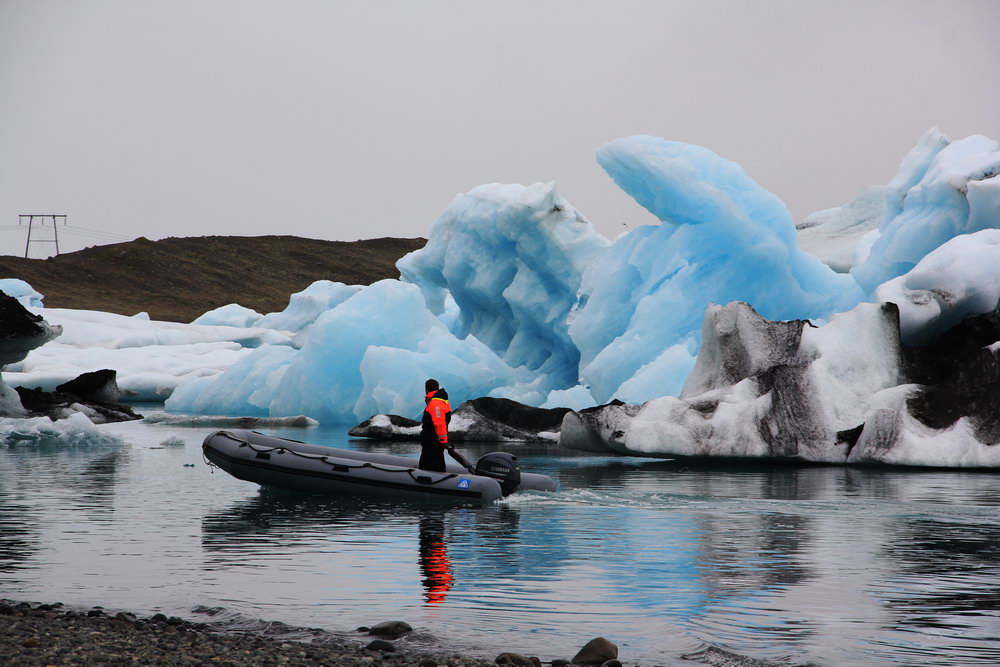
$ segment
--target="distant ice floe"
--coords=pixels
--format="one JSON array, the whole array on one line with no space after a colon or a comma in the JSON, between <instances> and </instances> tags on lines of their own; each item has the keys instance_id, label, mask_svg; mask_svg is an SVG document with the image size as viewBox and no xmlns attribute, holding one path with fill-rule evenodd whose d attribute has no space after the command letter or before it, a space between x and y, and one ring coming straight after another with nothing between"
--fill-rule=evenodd
<instances>
[{"instance_id":1,"label":"distant ice floe","mask_svg":"<svg viewBox=\"0 0 1000 667\"><path fill-rule=\"evenodd\" d=\"M302 415L286 417L259 417L237 416L156 414L144 418L143 423L186 427L207 428L233 428L246 429L284 427L303 428L315 427L320 423L316 420Z\"/></svg>"},{"instance_id":2,"label":"distant ice floe","mask_svg":"<svg viewBox=\"0 0 1000 667\"><path fill-rule=\"evenodd\" d=\"M41 308L43 305L43 295L32 288L33 287L24 280L13 278L0 279L0 291L16 299L26 308Z\"/></svg>"},{"instance_id":3,"label":"distant ice floe","mask_svg":"<svg viewBox=\"0 0 1000 667\"><path fill-rule=\"evenodd\" d=\"M66 418L54 421L47 417L41 417L25 419L7 418L0 418L0 442L8 446L95 446L122 445L123 441L120 437L97 427L83 413L76 413Z\"/></svg>"},{"instance_id":4,"label":"distant ice floe","mask_svg":"<svg viewBox=\"0 0 1000 667\"><path fill-rule=\"evenodd\" d=\"M195 319L191 324L266 329L298 333L305 331L319 316L359 292L364 286L348 285L327 280L318 280L309 285L306 289L291 295L288 306L282 311L264 315L238 304L228 304L207 312Z\"/></svg>"},{"instance_id":5,"label":"distant ice floe","mask_svg":"<svg viewBox=\"0 0 1000 667\"><path fill-rule=\"evenodd\" d=\"M23 360L5 365L3 379L12 386L40 387L47 391L83 373L106 368L116 369L122 401L164 401L183 381L220 373L254 348L264 345L271 347L286 347L292 345L294 334L265 329L193 325L152 320L93 311L33 307L33 312L42 315L50 325L61 327L62 333L58 338L34 350Z\"/></svg>"}]
</instances>

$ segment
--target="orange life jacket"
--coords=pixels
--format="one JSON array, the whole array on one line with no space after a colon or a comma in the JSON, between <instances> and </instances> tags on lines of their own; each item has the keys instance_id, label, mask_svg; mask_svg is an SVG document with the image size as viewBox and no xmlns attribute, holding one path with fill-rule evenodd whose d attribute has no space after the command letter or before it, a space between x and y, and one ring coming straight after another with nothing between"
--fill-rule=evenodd
<instances>
[{"instance_id":1,"label":"orange life jacket","mask_svg":"<svg viewBox=\"0 0 1000 667\"><path fill-rule=\"evenodd\" d=\"M425 410L429 415L433 424L439 443L446 446L448 442L447 420L447 416L450 411L450 404L448 400L434 396L438 390L426 393L425 400L427 403Z\"/></svg>"}]
</instances>

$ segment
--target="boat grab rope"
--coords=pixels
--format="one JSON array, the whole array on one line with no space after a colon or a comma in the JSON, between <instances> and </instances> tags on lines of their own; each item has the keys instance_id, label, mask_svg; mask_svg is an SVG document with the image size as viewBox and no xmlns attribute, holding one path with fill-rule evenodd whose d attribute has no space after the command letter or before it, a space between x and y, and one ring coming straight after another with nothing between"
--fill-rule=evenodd
<instances>
[{"instance_id":1,"label":"boat grab rope","mask_svg":"<svg viewBox=\"0 0 1000 667\"><path fill-rule=\"evenodd\" d=\"M407 473L413 481L425 485L434 485L457 477L457 473L449 473L436 480L431 481L429 477L424 475L418 476L414 474L414 468L391 467L383 467L370 462L364 462L353 464L338 462L336 463L329 461L329 455L311 454L297 451L284 446L269 447L255 444L228 431L219 431L221 435L240 443L239 447L248 447L256 453L289 453L302 458L312 460L318 460L331 465L335 470L339 468L356 469L370 468L378 471L396 473ZM217 466L206 460L212 467Z\"/></svg>"}]
</instances>

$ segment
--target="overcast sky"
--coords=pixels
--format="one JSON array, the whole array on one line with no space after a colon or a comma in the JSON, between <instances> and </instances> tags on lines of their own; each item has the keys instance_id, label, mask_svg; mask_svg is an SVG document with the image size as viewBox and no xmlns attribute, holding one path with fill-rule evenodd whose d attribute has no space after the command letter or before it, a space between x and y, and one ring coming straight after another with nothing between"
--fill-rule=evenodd
<instances>
[{"instance_id":1,"label":"overcast sky","mask_svg":"<svg viewBox=\"0 0 1000 667\"><path fill-rule=\"evenodd\" d=\"M848 201L861 187L889 181L903 156L925 130L936 125L952 139L980 133L1000 140L1000 2L995 0L805 1L503 1L105 0L0 0L0 253L24 255L26 229L10 229L20 213L68 213L69 226L59 239L63 253L112 238L287 234L339 240L393 236L426 236L430 225L455 195L482 183L556 181L559 191L607 236L653 220L598 167L593 152L609 140L633 134L650 134L702 145L735 162L787 203L795 218ZM42 256L51 246L37 244L30 256Z\"/></svg>"}]
</instances>

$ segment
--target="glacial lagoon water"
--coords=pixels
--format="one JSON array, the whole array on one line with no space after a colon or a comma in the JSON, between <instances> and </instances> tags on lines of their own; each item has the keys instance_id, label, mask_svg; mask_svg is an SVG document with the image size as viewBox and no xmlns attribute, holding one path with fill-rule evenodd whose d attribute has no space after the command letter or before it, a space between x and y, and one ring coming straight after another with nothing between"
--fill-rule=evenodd
<instances>
[{"instance_id":1,"label":"glacial lagoon water","mask_svg":"<svg viewBox=\"0 0 1000 667\"><path fill-rule=\"evenodd\" d=\"M551 475L560 485L560 493L519 495L485 508L402 507L379 502L263 491L204 464L199 445L211 428L133 422L107 426L126 440L124 447L0 447L0 597L174 615L260 630L275 620L358 638L355 627L399 618L414 626L413 645L444 646L490 658L505 649L550 659L571 657L587 640L602 635L617 643L625 664L659 665L696 664L681 657L712 646L761 660L824 665L957 665L1000 664L1000 473L760 466L696 467L663 460L600 457L536 446L479 444L461 448L472 458L497 448L514 452L525 469ZM345 425L305 429L265 429L261 432L328 445L402 454L416 453L416 445L348 440Z\"/></svg>"}]
</instances>

